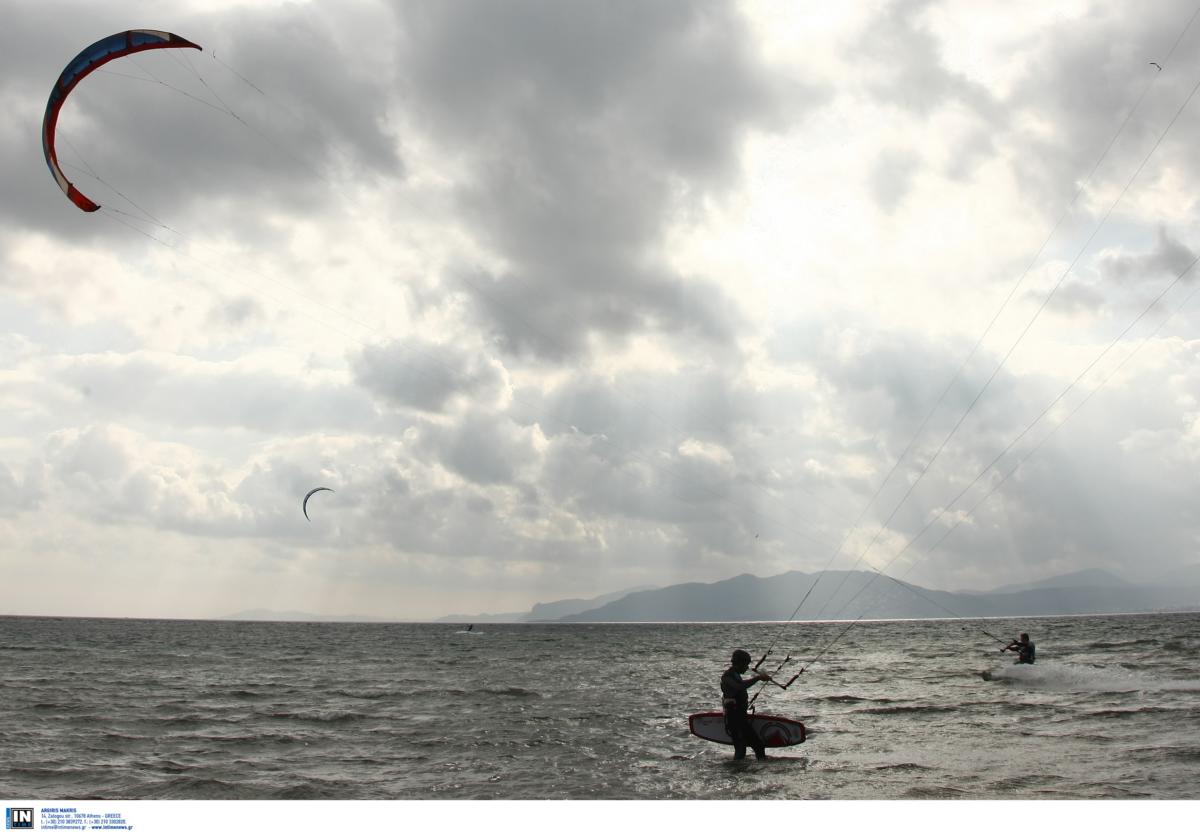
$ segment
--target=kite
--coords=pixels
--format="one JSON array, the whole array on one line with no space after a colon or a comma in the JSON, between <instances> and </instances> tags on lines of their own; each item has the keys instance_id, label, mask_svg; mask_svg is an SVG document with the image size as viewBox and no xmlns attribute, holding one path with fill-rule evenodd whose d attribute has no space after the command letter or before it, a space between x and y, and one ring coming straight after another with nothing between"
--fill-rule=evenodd
<instances>
[{"instance_id":1,"label":"kite","mask_svg":"<svg viewBox=\"0 0 1200 832\"><path fill-rule=\"evenodd\" d=\"M198 45L172 33L154 30L135 29L105 37L84 49L63 70L50 93L42 125L42 142L46 161L52 175L66 196L83 211L90 212L98 210L100 206L78 190L65 176L59 165L55 145L55 136L58 117L67 96L83 78L109 61L142 51L164 48L187 48L202 49Z\"/></svg>"},{"instance_id":2,"label":"kite","mask_svg":"<svg viewBox=\"0 0 1200 832\"><path fill-rule=\"evenodd\" d=\"M303 513L307 520L311 521L307 514L307 503L312 495L320 491L328 491L333 492L333 489L325 487L318 487L311 490L305 495L302 506Z\"/></svg>"}]
</instances>

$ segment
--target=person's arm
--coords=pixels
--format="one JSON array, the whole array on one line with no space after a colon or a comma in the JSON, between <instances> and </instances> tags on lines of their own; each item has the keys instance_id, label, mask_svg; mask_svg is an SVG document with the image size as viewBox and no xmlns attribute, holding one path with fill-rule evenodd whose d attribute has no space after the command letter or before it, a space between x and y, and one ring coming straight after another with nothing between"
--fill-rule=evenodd
<instances>
[{"instance_id":1,"label":"person's arm","mask_svg":"<svg viewBox=\"0 0 1200 832\"><path fill-rule=\"evenodd\" d=\"M725 696L730 696L739 693L748 691L754 684L760 680L757 674L752 678L746 679L739 676L729 676L723 677L722 691Z\"/></svg>"}]
</instances>

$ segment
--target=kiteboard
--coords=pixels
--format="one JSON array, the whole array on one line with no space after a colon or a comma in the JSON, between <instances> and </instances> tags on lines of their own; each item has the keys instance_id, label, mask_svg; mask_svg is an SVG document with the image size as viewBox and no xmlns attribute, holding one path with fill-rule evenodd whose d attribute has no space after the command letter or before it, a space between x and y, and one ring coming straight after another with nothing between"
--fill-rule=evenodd
<instances>
[{"instance_id":1,"label":"kiteboard","mask_svg":"<svg viewBox=\"0 0 1200 832\"><path fill-rule=\"evenodd\" d=\"M763 714L751 714L748 718L752 727L762 740L765 746L774 748L795 745L805 742L806 732L803 723L783 717ZM732 740L725 727L725 718L723 712L705 712L689 715L689 726L691 733L703 739L732 746Z\"/></svg>"}]
</instances>

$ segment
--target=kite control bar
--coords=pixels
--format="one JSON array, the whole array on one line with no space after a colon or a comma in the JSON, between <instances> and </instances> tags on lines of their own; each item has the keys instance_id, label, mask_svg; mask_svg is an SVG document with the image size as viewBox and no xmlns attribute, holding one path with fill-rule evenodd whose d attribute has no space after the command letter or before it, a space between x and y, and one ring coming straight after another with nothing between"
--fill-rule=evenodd
<instances>
[{"instance_id":1,"label":"kite control bar","mask_svg":"<svg viewBox=\"0 0 1200 832\"><path fill-rule=\"evenodd\" d=\"M785 683L780 683L769 677L766 681L782 690L787 690L803 673L805 668L802 668ZM789 653L780 664L776 668L776 673L792 660L792 656ZM748 702L748 707L752 706L756 700L765 688L760 688Z\"/></svg>"}]
</instances>

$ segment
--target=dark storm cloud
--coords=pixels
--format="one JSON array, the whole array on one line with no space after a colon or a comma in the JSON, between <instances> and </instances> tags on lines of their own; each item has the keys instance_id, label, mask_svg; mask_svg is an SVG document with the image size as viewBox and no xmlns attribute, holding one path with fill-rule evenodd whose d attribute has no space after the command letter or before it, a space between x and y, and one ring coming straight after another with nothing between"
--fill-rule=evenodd
<instances>
[{"instance_id":1,"label":"dark storm cloud","mask_svg":"<svg viewBox=\"0 0 1200 832\"><path fill-rule=\"evenodd\" d=\"M1194 266L1197 256L1186 244L1172 236L1167 229L1159 227L1153 247L1142 252L1116 251L1103 252L1097 261L1095 271L1076 269L1055 292L1047 307L1061 315L1092 315L1107 312L1124 325L1157 294L1181 276L1185 283L1193 283L1197 277ZM1044 290L1025 292L1025 300L1036 308L1045 298Z\"/></svg>"},{"instance_id":2,"label":"dark storm cloud","mask_svg":"<svg viewBox=\"0 0 1200 832\"><path fill-rule=\"evenodd\" d=\"M600 444L560 438L548 450L544 471L546 488L581 517L685 525L737 514L735 467L708 459L664 450L652 455L626 455L617 460Z\"/></svg>"},{"instance_id":3,"label":"dark storm cloud","mask_svg":"<svg viewBox=\"0 0 1200 832\"><path fill-rule=\"evenodd\" d=\"M1196 77L1192 74L1200 31L1194 23L1170 61L1165 57L1195 11L1193 3L1180 1L1148 4L1135 15L1116 15L1101 11L1058 21L1037 32L1027 71L1005 102L1009 114L1002 127L1016 162L1014 171L1028 193L1055 215L1071 202L1077 188L1105 153L1105 160L1095 172L1093 182L1124 186L1190 91ZM1185 167L1197 173L1194 149L1195 123L1186 116L1169 131L1153 162L1134 184L1136 190L1155 178L1166 167ZM1021 115L1029 115L1038 125L1052 125L1052 131L1030 132L1020 128ZM1148 62L1165 62L1161 74ZM1117 136L1110 151L1105 148Z\"/></svg>"},{"instance_id":4,"label":"dark storm cloud","mask_svg":"<svg viewBox=\"0 0 1200 832\"><path fill-rule=\"evenodd\" d=\"M452 471L472 483L480 484L509 483L515 481L519 468L537 460L529 431L514 425L502 416L473 411L456 424L445 426L427 424L421 428L417 447L427 460L435 462Z\"/></svg>"},{"instance_id":5,"label":"dark storm cloud","mask_svg":"<svg viewBox=\"0 0 1200 832\"><path fill-rule=\"evenodd\" d=\"M387 74L363 59L360 39L378 35L379 20L354 9L290 5L273 9L244 11L235 16L167 14L155 19L154 27L171 30L206 47L204 54L189 50L151 52L113 62L87 78L70 96L60 121L59 154L69 178L103 204L138 213L109 188L88 178L90 168L155 216L186 228L207 220L227 225L226 209L234 200L253 207L234 228L240 232L253 225L256 212L317 211L336 189L344 167L390 178L402 172L386 117L390 84ZM45 169L38 133L47 95L66 62L90 42L146 20L137 7L85 4L32 5L6 17L6 47L0 55L0 97L11 117L0 133L0 161L7 182L0 210L10 221L57 233L83 235L120 231L114 224L75 214ZM214 52L267 93L267 98L211 58ZM228 105L247 124L219 111ZM168 90L158 80L184 91Z\"/></svg>"},{"instance_id":6,"label":"dark storm cloud","mask_svg":"<svg viewBox=\"0 0 1200 832\"><path fill-rule=\"evenodd\" d=\"M878 65L878 80L869 85L881 102L908 110L925 118L950 103L962 105L978 114L992 116L996 110L994 99L985 88L947 67L943 61L941 45L935 34L926 27L921 16L935 5L931 0L899 0L888 5L881 15L872 19L857 41L850 46L854 61L867 60Z\"/></svg>"},{"instance_id":7,"label":"dark storm cloud","mask_svg":"<svg viewBox=\"0 0 1200 832\"><path fill-rule=\"evenodd\" d=\"M475 401L496 399L505 382L501 369L486 357L447 346L415 340L365 348L354 362L357 383L391 404L435 412L443 411L453 398L462 397Z\"/></svg>"},{"instance_id":8,"label":"dark storm cloud","mask_svg":"<svg viewBox=\"0 0 1200 832\"><path fill-rule=\"evenodd\" d=\"M1096 9L1052 21L1022 42L1027 68L1003 99L946 64L943 45L924 17L936 5L926 0L897 0L876 17L848 47L858 62L870 61L878 70L868 89L882 105L902 108L924 119L950 107L974 115L979 122L965 131L958 144L944 148L950 154L946 173L955 178L967 177L975 167L1000 152L1009 157L1030 208L1056 216L1071 203L1079 186L1106 152L1105 162L1094 172L1093 184L1116 183L1123 186L1190 91L1195 79L1187 68L1194 63L1198 33L1196 25L1183 39L1176 53L1160 74L1148 62L1164 58L1194 12L1194 6L1182 1L1151 4L1135 16L1113 14L1097 3ZM1195 119L1184 116L1154 155L1158 162L1141 175L1142 185L1159 175L1163 168L1186 167L1196 173L1194 147ZM1121 125L1145 91L1146 95L1126 125ZM1111 149L1105 150L1120 128L1120 136Z\"/></svg>"},{"instance_id":9,"label":"dark storm cloud","mask_svg":"<svg viewBox=\"0 0 1200 832\"><path fill-rule=\"evenodd\" d=\"M1175 278L1181 275L1195 263L1197 256L1187 245L1172 236L1166 228L1160 226L1153 250L1142 254L1115 254L1102 258L1100 262L1100 272L1103 278L1116 284L1129 284L1161 279L1165 277ZM1186 276L1192 280L1197 279L1194 269Z\"/></svg>"},{"instance_id":10,"label":"dark storm cloud","mask_svg":"<svg viewBox=\"0 0 1200 832\"><path fill-rule=\"evenodd\" d=\"M526 350L557 358L586 349L589 332L620 336L642 329L687 333L724 345L731 339L730 300L703 276L678 275L664 265L659 247L665 227L693 200L736 182L739 142L750 130L781 126L817 96L812 90L783 87L753 55L748 29L728 4L696 2L646 3L564 3L525 0L501 4L442 2L397 5L408 39L400 57L411 98L413 119L449 152L463 155L469 172L457 187L459 204L476 233L507 261L507 269L466 281L486 321L506 350Z\"/></svg>"}]
</instances>

